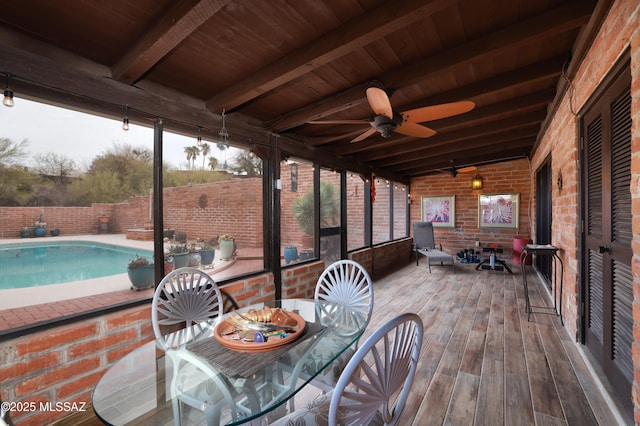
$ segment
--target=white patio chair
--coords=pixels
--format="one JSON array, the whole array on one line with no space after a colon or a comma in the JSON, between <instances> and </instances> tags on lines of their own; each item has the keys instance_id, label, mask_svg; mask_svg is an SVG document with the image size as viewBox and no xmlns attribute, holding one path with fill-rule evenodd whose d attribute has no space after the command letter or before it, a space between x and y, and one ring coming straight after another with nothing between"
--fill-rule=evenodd
<instances>
[{"instance_id":1,"label":"white patio chair","mask_svg":"<svg viewBox=\"0 0 640 426\"><path fill-rule=\"evenodd\" d=\"M333 263L325 269L319 278L315 290L314 299L318 302L325 302L318 304L319 309L317 313L323 325L330 326L334 323L340 323L346 329L345 338L349 336L349 331L357 332L366 328L370 320L374 304L374 295L371 278L366 270L357 262L350 260L341 260ZM357 341L354 348L346 351L333 362L334 367L313 379L312 384L326 391L333 389L336 381L346 364L357 348ZM312 357L320 357L333 356L333 347L325 346L314 349Z\"/></svg>"},{"instance_id":2,"label":"white patio chair","mask_svg":"<svg viewBox=\"0 0 640 426\"><path fill-rule=\"evenodd\" d=\"M406 313L393 318L378 329L360 347L350 360L339 378L334 391L321 395L309 405L273 422L274 425L308 425L327 424L364 425L375 424L394 425L399 423L415 374L423 338L423 325L419 316L412 313Z\"/></svg>"},{"instance_id":3,"label":"white patio chair","mask_svg":"<svg viewBox=\"0 0 640 426\"><path fill-rule=\"evenodd\" d=\"M314 299L318 302L316 314L320 323L327 327L339 323L343 329L348 330L343 337L348 337L352 329L354 334L365 328L370 320L374 303L374 296L371 278L365 269L357 262L350 260L341 260L333 263L326 268L318 279L315 290ZM357 347L357 342L355 347L345 350L332 364L332 368L327 368L317 376L312 379L310 383L324 392L328 392L333 389L338 378ZM337 349L327 342L320 346L316 346L300 355L301 359L296 364L302 367L291 373L303 376L316 371L315 364L321 360L325 361L335 357ZM295 410L295 398L291 398L289 403L291 410Z\"/></svg>"},{"instance_id":4,"label":"white patio chair","mask_svg":"<svg viewBox=\"0 0 640 426\"><path fill-rule=\"evenodd\" d=\"M233 421L246 416L252 412L242 405L237 403L238 395L233 386L225 382L210 365L207 361L187 350L182 348L177 350L168 349L173 365L173 374L171 383L172 406L175 426L181 426L183 412L181 404L185 404L204 413L206 426L216 426L220 424L221 413L225 410Z\"/></svg>"},{"instance_id":5,"label":"white patio chair","mask_svg":"<svg viewBox=\"0 0 640 426\"><path fill-rule=\"evenodd\" d=\"M343 325L356 322L354 329L366 328L372 314L374 303L374 296L371 278L366 270L357 262L350 260L341 260L333 263L326 268L319 278L315 288L314 299L319 302L326 302L320 312L321 317L326 322L334 321L339 322ZM353 315L354 310L358 311L363 315ZM347 310L339 308L350 308Z\"/></svg>"},{"instance_id":6,"label":"white patio chair","mask_svg":"<svg viewBox=\"0 0 640 426\"><path fill-rule=\"evenodd\" d=\"M176 269L165 276L155 291L152 303L152 324L155 336L161 349L175 348L187 342L206 330L205 322L216 317L223 312L223 302L222 295L216 283L210 276L196 268L185 267ZM167 327L169 333L163 333L161 327ZM185 324L181 329L177 326L181 324Z\"/></svg>"}]
</instances>

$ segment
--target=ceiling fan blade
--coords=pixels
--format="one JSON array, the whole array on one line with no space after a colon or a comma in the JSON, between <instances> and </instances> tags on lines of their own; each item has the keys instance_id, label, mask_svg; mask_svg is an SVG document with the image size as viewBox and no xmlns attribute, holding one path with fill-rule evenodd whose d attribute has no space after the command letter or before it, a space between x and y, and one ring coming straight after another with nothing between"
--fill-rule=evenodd
<instances>
[{"instance_id":1,"label":"ceiling fan blade","mask_svg":"<svg viewBox=\"0 0 640 426\"><path fill-rule=\"evenodd\" d=\"M475 103L471 101L460 101L451 103L429 106L406 111L402 113L403 119L413 123L417 123L436 120L462 114L472 110L475 106Z\"/></svg>"},{"instance_id":2,"label":"ceiling fan blade","mask_svg":"<svg viewBox=\"0 0 640 426\"><path fill-rule=\"evenodd\" d=\"M376 133L376 129L375 128L371 128L366 131L349 142L357 142L361 141L375 133Z\"/></svg>"},{"instance_id":3,"label":"ceiling fan blade","mask_svg":"<svg viewBox=\"0 0 640 426\"><path fill-rule=\"evenodd\" d=\"M469 167L465 167L458 169L457 168L457 172L462 174L467 173L471 173L476 171L478 167L474 166L467 166Z\"/></svg>"},{"instance_id":4,"label":"ceiling fan blade","mask_svg":"<svg viewBox=\"0 0 640 426\"><path fill-rule=\"evenodd\" d=\"M347 124L362 124L369 123L369 121L367 120L321 120L319 121L310 121L306 123L309 124L317 124L326 125Z\"/></svg>"},{"instance_id":5,"label":"ceiling fan blade","mask_svg":"<svg viewBox=\"0 0 640 426\"><path fill-rule=\"evenodd\" d=\"M366 94L368 102L375 114L379 115L383 115L389 118L393 118L393 112L389 98L385 91L383 89L376 87L371 87L366 90Z\"/></svg>"},{"instance_id":6,"label":"ceiling fan blade","mask_svg":"<svg viewBox=\"0 0 640 426\"><path fill-rule=\"evenodd\" d=\"M407 122L403 122L397 127L395 131L399 133L404 135L409 136L420 138L427 138L432 136L436 134L436 131L425 126L415 123Z\"/></svg>"}]
</instances>

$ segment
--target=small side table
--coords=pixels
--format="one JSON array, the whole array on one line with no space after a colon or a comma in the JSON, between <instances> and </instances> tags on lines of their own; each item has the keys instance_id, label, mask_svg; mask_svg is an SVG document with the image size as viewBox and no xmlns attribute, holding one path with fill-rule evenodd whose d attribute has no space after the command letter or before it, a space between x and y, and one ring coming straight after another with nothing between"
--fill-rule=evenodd
<instances>
[{"instance_id":1,"label":"small side table","mask_svg":"<svg viewBox=\"0 0 640 426\"><path fill-rule=\"evenodd\" d=\"M548 310L553 310L552 312L546 311L537 311L534 313L554 314L560 317L561 324L564 325L562 314L562 303L563 287L564 265L562 260L557 254L559 248L549 244L544 245L526 244L523 247L520 257L526 305L525 310L528 322L533 308ZM527 256L533 255L552 256L554 264L553 279L553 307L541 306L532 306L530 302L525 266ZM557 264L560 263L560 287L558 293L557 272Z\"/></svg>"}]
</instances>

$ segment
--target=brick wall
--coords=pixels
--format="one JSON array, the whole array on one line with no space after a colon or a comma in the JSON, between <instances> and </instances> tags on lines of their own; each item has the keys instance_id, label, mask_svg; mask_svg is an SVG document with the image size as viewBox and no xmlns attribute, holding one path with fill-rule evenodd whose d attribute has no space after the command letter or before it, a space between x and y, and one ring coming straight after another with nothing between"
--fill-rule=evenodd
<instances>
[{"instance_id":1,"label":"brick wall","mask_svg":"<svg viewBox=\"0 0 640 426\"><path fill-rule=\"evenodd\" d=\"M0 400L16 402L90 402L93 389L106 369L127 353L153 339L150 315L150 305L144 305L3 342L0 351ZM364 266L373 278L383 275L408 262L411 242L410 238L351 253L351 258ZM221 288L223 294L240 307L273 299L275 294L274 276L267 273L228 283ZM282 277L282 298L313 298L316 283L325 266L323 260L286 268ZM24 426L45 424L69 414L64 412L27 412L21 413L10 413L14 422Z\"/></svg>"},{"instance_id":2,"label":"brick wall","mask_svg":"<svg viewBox=\"0 0 640 426\"><path fill-rule=\"evenodd\" d=\"M616 62L626 51L630 50L632 82L631 86L632 148L631 173L633 252L632 266L634 289L633 315L634 319L634 343L632 348L635 373L633 388L634 415L636 424L640 424L640 347L637 342L640 337L640 262L640 215L640 5L635 0L618 0L613 3L607 17L573 80L574 93L571 101L566 93L539 143L538 148L532 158L532 180L540 166L550 157L551 163L553 188L552 199L553 216L552 243L560 248L565 267L564 279L563 310L566 327L576 336L579 328L578 314L580 274L579 231L579 171L578 118L572 113L580 110L590 98ZM561 171L563 186L561 191L557 186L556 181Z\"/></svg>"},{"instance_id":3,"label":"brick wall","mask_svg":"<svg viewBox=\"0 0 640 426\"><path fill-rule=\"evenodd\" d=\"M90 403L93 388L108 366L125 354L153 338L153 332L151 327L149 306L146 305L74 324L56 328L3 343L0 359L0 380L3 401L44 403L49 402L63 402ZM11 412L11 416L15 424L26 425L40 425L47 424L69 413L51 411Z\"/></svg>"},{"instance_id":4,"label":"brick wall","mask_svg":"<svg viewBox=\"0 0 640 426\"><path fill-rule=\"evenodd\" d=\"M455 227L451 228L434 227L435 241L443 245L443 251L454 254L461 249L475 247L475 242L479 241L482 246L494 243L502 245L504 250L503 257L507 260L512 259L513 237L531 237L532 233L530 222L532 208L532 181L528 159L521 159L512 161L478 167L474 174L459 174L455 177L445 172L439 174L412 179L410 187L411 202L410 207L410 222L421 221L422 207L422 196L455 196ZM504 194L506 193L519 193L519 225L517 229L495 228L478 228L478 203L480 194ZM477 174L483 178L483 190L471 190L471 178Z\"/></svg>"},{"instance_id":5,"label":"brick wall","mask_svg":"<svg viewBox=\"0 0 640 426\"><path fill-rule=\"evenodd\" d=\"M208 239L224 234L234 235L238 244L245 247L261 247L263 238L262 207L262 178L234 178L226 181L182 187L164 188L164 228L186 233L189 240L194 240L198 237ZM131 228L144 228L145 224L153 222L150 216L150 196L145 196L130 197L124 204L95 203L90 207L0 207L0 238L19 238L22 225L32 227L42 211L48 229L59 228L62 235L83 235L100 233L99 217L108 215L110 232L122 233Z\"/></svg>"},{"instance_id":6,"label":"brick wall","mask_svg":"<svg viewBox=\"0 0 640 426\"><path fill-rule=\"evenodd\" d=\"M129 352L154 338L151 322L150 304L125 310L3 342L0 351L0 400L16 402L67 402L90 403L93 390L98 381L109 366ZM239 307L273 299L275 291L273 275L269 273L230 283L220 289L226 295L230 295ZM287 270L289 286L295 284L302 297L313 297L313 288L323 269L323 261L315 264L296 267ZM40 426L70 414L66 412L12 412L11 417L15 424Z\"/></svg>"}]
</instances>

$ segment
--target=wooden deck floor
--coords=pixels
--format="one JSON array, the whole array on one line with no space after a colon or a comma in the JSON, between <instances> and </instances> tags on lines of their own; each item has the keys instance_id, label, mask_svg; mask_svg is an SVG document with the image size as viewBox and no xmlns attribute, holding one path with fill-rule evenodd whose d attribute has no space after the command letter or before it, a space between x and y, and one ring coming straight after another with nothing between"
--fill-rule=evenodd
<instances>
[{"instance_id":1,"label":"wooden deck floor","mask_svg":"<svg viewBox=\"0 0 640 426\"><path fill-rule=\"evenodd\" d=\"M433 268L430 275L426 261L419 266L409 265L374 283L375 304L367 335L393 316L406 311L418 313L424 322L425 332L421 357L411 395L401 421L402 425L613 425L625 422L611 411L581 357L578 349L556 315L535 314L527 321L522 277L519 268L514 269L514 275L496 271L475 271L474 265L457 265L455 275L447 268ZM549 306L551 302L542 284L533 271L528 277L532 305Z\"/></svg>"},{"instance_id":2,"label":"wooden deck floor","mask_svg":"<svg viewBox=\"0 0 640 426\"><path fill-rule=\"evenodd\" d=\"M425 329L421 358L409 400L400 422L401 426L452 425L551 425L608 426L627 423L611 411L580 355L578 348L555 315L533 314L528 322L525 312L524 292L519 267L511 275L505 272L475 271L474 265L456 265L455 276L449 267L433 267L431 275L424 261L417 267L412 263L385 277L374 282L375 301L372 319L363 339L390 318L402 312L416 312L422 317ZM542 306L550 304L546 291L533 272L529 277L532 304ZM94 415L74 424L69 417L58 425L99 424Z\"/></svg>"}]
</instances>

